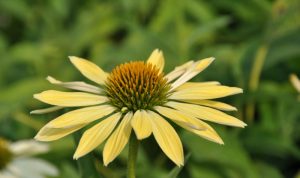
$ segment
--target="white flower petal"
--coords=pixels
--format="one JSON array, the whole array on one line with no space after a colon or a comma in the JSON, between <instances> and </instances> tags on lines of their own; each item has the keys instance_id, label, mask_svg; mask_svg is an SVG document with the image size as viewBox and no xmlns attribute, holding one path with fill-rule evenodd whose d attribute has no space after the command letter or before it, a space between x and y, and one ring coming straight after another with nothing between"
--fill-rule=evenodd
<instances>
[{"instance_id":1,"label":"white flower petal","mask_svg":"<svg viewBox=\"0 0 300 178\"><path fill-rule=\"evenodd\" d=\"M13 160L12 164L14 173L18 175L22 178L44 178L48 176L57 176L58 174L58 170L54 166L47 162L43 160L34 158L20 158Z\"/></svg>"},{"instance_id":2,"label":"white flower petal","mask_svg":"<svg viewBox=\"0 0 300 178\"><path fill-rule=\"evenodd\" d=\"M22 140L20 141L14 142L9 144L10 150L15 154L13 155L22 156L26 156L38 154L43 153L45 153L49 151L49 148L47 144L36 142L38 141L32 140Z\"/></svg>"},{"instance_id":3,"label":"white flower petal","mask_svg":"<svg viewBox=\"0 0 300 178\"><path fill-rule=\"evenodd\" d=\"M166 75L165 74L165 78L167 78L168 82L170 82L177 78L186 72L194 63L194 61L188 61L188 62L180 66L176 67L175 68L175 69Z\"/></svg>"},{"instance_id":4,"label":"white flower petal","mask_svg":"<svg viewBox=\"0 0 300 178\"><path fill-rule=\"evenodd\" d=\"M103 90L95 86L88 84L84 82L79 81L69 82L63 82L56 79L50 76L48 76L47 79L50 83L64 87L70 89L81 91L93 93L98 94L100 94L102 91Z\"/></svg>"},{"instance_id":5,"label":"white flower petal","mask_svg":"<svg viewBox=\"0 0 300 178\"><path fill-rule=\"evenodd\" d=\"M57 106L52 106L54 107L50 107L42 109L34 110L29 113L31 114L43 114L53 112L64 108L65 107Z\"/></svg>"},{"instance_id":6,"label":"white flower petal","mask_svg":"<svg viewBox=\"0 0 300 178\"><path fill-rule=\"evenodd\" d=\"M215 58L211 57L210 58L206 58L196 62L192 65L189 68L184 74L171 85L172 86L171 91L175 89L181 85L188 81L201 72L206 68L213 62Z\"/></svg>"}]
</instances>

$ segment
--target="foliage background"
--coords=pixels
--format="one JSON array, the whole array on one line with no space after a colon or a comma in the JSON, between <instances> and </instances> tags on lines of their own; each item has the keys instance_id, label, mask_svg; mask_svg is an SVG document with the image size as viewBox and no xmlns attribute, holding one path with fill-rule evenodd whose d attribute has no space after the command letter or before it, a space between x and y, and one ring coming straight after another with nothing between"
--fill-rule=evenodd
<instances>
[{"instance_id":1,"label":"foliage background","mask_svg":"<svg viewBox=\"0 0 300 178\"><path fill-rule=\"evenodd\" d=\"M208 178L260 178L264 177L281 178L300 177L300 109L296 91L289 82L289 74L294 73L300 75L300 2L296 0L225 0L187 0L141 1L127 0L106 1L89 0L85 1L73 0L0 0L0 135L11 140L32 138L42 125L60 113L56 113L43 116L30 116L29 111L45 106L32 99L32 95L47 88L54 88L44 79L48 74L64 81L84 79L70 63L67 56L73 55L88 58L109 72L117 64L131 60L145 60L154 48L163 49L166 60L166 71L172 70L175 66L192 59L196 60L213 55L218 59L205 71L192 80L196 81L209 80L216 80L226 85L238 86L244 89L244 94L226 98L226 102L236 105L240 110L232 114L248 123L248 127L242 129L213 125L225 140L225 145L221 146L197 137L186 131L179 131L185 147L185 154L192 154L177 177ZM152 138L143 142L138 161L138 177L175 177L179 170L175 168L170 174L174 165L165 157ZM71 160L75 148L73 138L69 137L50 143L52 151L43 157L52 162L60 168L62 178L70 177L75 178L79 177L76 161ZM126 150L108 167L102 167L100 149L93 154L101 160L97 165L103 177L124 177L126 169Z\"/></svg>"}]
</instances>

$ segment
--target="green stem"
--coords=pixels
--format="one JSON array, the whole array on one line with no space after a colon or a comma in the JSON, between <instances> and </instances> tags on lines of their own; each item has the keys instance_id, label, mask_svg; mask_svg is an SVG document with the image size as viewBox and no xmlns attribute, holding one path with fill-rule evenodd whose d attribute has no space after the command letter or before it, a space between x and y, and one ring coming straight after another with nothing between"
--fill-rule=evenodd
<instances>
[{"instance_id":1,"label":"green stem","mask_svg":"<svg viewBox=\"0 0 300 178\"><path fill-rule=\"evenodd\" d=\"M249 89L251 92L255 92L257 89L259 84L260 78L264 63L265 63L266 56L268 52L269 47L268 43L264 43L266 44L262 44L258 50L255 57L254 62L250 75L249 85ZM252 124L254 117L255 109L255 105L253 101L250 101L247 106L246 111L246 118L250 124L251 122Z\"/></svg>"},{"instance_id":2,"label":"green stem","mask_svg":"<svg viewBox=\"0 0 300 178\"><path fill-rule=\"evenodd\" d=\"M138 147L139 143L135 135L133 134L130 139L129 146L128 159L128 163L127 178L133 178L137 177L135 175L135 169L137 157L138 151Z\"/></svg>"}]
</instances>

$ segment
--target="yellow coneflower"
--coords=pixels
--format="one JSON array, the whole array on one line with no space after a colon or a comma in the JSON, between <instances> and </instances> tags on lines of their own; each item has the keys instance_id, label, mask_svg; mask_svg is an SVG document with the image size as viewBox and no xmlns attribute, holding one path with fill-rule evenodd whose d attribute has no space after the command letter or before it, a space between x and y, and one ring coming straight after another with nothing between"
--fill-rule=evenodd
<instances>
[{"instance_id":1,"label":"yellow coneflower","mask_svg":"<svg viewBox=\"0 0 300 178\"><path fill-rule=\"evenodd\" d=\"M190 61L176 68L165 76L163 72L165 62L162 51L154 50L146 62L140 61L129 62L118 66L113 69L111 73L107 73L90 61L76 57L70 57L72 64L86 77L99 85L95 86L82 82L64 82L57 80L52 77L47 78L50 83L78 91L76 92L65 92L52 90L48 90L34 95L34 98L54 106L50 108L32 111L35 113L44 113L67 107L84 107L66 113L52 120L41 129L35 138L41 141L50 141L59 139L80 129L97 120L100 121L83 133L73 158L77 159L87 154L93 150L107 139L103 152L103 159L104 165L107 165L116 158L127 144L133 130L137 139L141 140L146 138L153 134L158 144L162 150L176 165L180 166L184 164L184 155L181 141L173 127L169 124L168 119L182 127L208 140L221 144L223 144L222 140L214 129L203 121L208 121L231 126L242 127L247 126L243 122L221 111L235 111L236 108L224 103L212 100L218 98L236 94L242 93L242 89L234 87L223 86L218 82L214 81L206 82L187 82L211 64L215 60L212 57L197 61Z\"/></svg>"}]
</instances>

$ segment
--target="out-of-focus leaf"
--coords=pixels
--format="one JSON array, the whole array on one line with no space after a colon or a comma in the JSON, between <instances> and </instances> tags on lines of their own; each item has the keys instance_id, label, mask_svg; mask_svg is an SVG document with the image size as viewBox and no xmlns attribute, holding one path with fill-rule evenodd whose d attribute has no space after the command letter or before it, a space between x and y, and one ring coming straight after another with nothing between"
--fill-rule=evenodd
<instances>
[{"instance_id":1,"label":"out-of-focus leaf","mask_svg":"<svg viewBox=\"0 0 300 178\"><path fill-rule=\"evenodd\" d=\"M183 168L183 166L180 167L176 166L178 167L174 167L170 172L168 176L168 178L177 178ZM186 165L191 155L191 153L189 153L186 155L185 156L184 164Z\"/></svg>"}]
</instances>

